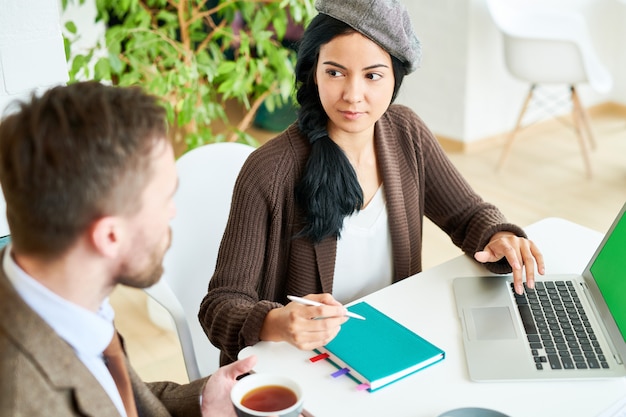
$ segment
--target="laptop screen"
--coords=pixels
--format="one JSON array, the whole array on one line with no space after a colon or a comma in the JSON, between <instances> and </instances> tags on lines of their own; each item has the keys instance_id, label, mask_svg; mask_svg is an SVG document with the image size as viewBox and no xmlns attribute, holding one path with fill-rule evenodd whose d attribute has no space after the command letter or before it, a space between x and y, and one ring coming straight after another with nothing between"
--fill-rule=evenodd
<instances>
[{"instance_id":1,"label":"laptop screen","mask_svg":"<svg viewBox=\"0 0 626 417\"><path fill-rule=\"evenodd\" d=\"M626 213L623 212L620 218L591 266L590 270L599 289L626 343L626 302L624 302L626 291Z\"/></svg>"}]
</instances>

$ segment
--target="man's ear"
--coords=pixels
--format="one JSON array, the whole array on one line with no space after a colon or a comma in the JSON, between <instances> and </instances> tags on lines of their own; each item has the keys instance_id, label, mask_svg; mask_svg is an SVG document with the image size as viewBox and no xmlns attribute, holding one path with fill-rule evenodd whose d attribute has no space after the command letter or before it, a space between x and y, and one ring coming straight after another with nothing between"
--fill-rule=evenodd
<instances>
[{"instance_id":1,"label":"man's ear","mask_svg":"<svg viewBox=\"0 0 626 417\"><path fill-rule=\"evenodd\" d=\"M116 258L120 252L122 244L122 240L124 233L123 225L119 217L111 216L103 217L93 222L90 231L90 239L95 250L107 258Z\"/></svg>"}]
</instances>

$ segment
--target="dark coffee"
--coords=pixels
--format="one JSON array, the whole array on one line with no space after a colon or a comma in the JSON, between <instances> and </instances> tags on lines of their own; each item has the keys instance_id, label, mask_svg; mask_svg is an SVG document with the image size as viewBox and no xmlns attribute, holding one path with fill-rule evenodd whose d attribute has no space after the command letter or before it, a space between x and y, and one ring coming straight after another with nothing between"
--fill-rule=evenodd
<instances>
[{"instance_id":1,"label":"dark coffee","mask_svg":"<svg viewBox=\"0 0 626 417\"><path fill-rule=\"evenodd\" d=\"M253 410L265 412L279 411L293 406L297 401L297 396L292 390L283 386L273 385L266 385L254 389L247 393L242 397L241 404L246 407Z\"/></svg>"}]
</instances>

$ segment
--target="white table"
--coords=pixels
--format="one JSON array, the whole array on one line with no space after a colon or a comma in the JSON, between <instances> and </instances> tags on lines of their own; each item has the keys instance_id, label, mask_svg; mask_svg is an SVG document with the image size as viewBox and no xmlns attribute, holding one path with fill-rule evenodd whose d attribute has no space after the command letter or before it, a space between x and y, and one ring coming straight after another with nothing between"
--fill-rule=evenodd
<instances>
[{"instance_id":1,"label":"white table","mask_svg":"<svg viewBox=\"0 0 626 417\"><path fill-rule=\"evenodd\" d=\"M446 360L373 393L355 390L356 384L346 377L334 379L329 376L336 369L325 361L311 363L307 360L313 356L313 352L301 351L285 343L262 342L242 350L240 357L255 354L259 357L255 372L271 372L291 376L301 384L305 393L305 409L315 417L354 416L435 417L448 410L460 407L481 407L494 409L514 417L596 416L626 394L626 378L590 381L542 382L474 382L469 379L464 354L460 324L457 315L451 281L457 276L484 275L486 270L465 256L461 256L364 297L364 300L443 349L446 353ZM547 273L581 273L600 242L603 234L559 218L548 218L526 228L529 237L538 244L545 258Z\"/></svg>"}]
</instances>

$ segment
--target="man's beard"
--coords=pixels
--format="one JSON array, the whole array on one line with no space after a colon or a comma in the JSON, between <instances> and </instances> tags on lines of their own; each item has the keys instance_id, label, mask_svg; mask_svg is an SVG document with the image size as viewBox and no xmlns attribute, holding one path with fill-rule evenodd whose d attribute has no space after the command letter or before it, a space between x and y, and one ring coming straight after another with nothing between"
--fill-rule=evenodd
<instances>
[{"instance_id":1,"label":"man's beard","mask_svg":"<svg viewBox=\"0 0 626 417\"><path fill-rule=\"evenodd\" d=\"M159 281L164 272L163 261L165 255L171 244L172 233L171 228L168 231L168 241L166 246L162 251L160 248L156 248L150 255L149 265L141 271L135 273L131 273L128 268L123 266L115 281L120 284L139 289L147 288Z\"/></svg>"}]
</instances>

